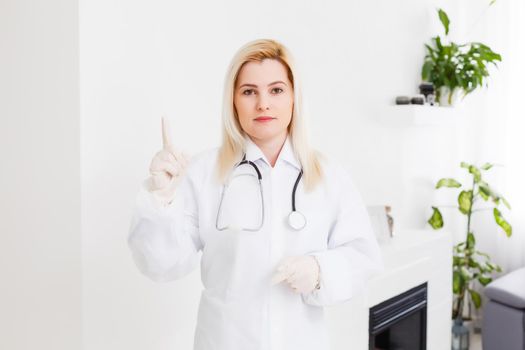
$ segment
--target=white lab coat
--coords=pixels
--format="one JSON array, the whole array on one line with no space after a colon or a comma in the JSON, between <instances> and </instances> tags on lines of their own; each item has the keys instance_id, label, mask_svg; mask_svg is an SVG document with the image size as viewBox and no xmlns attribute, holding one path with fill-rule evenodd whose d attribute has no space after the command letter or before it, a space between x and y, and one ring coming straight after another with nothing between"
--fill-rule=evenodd
<instances>
[{"instance_id":1,"label":"white lab coat","mask_svg":"<svg viewBox=\"0 0 525 350\"><path fill-rule=\"evenodd\" d=\"M246 159L255 162L262 174L265 215L264 225L259 232L218 231L215 226L222 187L215 179L214 170L219 149L207 151L193 157L177 190L179 196L167 207L162 207L146 189L145 181L138 195L127 241L139 270L153 280L165 282L181 278L200 265L203 286L194 341L194 350L328 350L329 342L324 321L323 306L345 302L363 290L366 276L383 269L382 258L362 199L345 169L326 160L321 161L326 180L312 192L305 194L302 180L296 191L296 209L305 215L308 224L299 232L288 227L287 218L291 210L292 191L300 166L287 139L273 168L269 164L261 150L247 137L246 142ZM256 227L261 219L261 202L259 189L248 176L235 179L224 198L221 223L246 227ZM285 282L271 286L271 278L280 262L286 257L305 254L316 255L320 265L320 289L306 294L296 294ZM256 173L250 166L241 166L235 171Z\"/></svg>"}]
</instances>

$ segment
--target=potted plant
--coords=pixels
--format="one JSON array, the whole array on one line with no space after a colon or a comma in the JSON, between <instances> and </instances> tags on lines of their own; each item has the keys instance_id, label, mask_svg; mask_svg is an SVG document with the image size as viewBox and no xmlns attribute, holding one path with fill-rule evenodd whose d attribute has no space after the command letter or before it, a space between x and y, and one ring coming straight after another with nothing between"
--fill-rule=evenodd
<instances>
[{"instance_id":1,"label":"potted plant","mask_svg":"<svg viewBox=\"0 0 525 350\"><path fill-rule=\"evenodd\" d=\"M452 207L458 209L461 214L467 216L466 236L465 240L453 246L453 292L454 296L452 318L458 326L462 324L466 301L468 305L468 314L465 320L471 320L471 304L477 309L481 308L482 300L480 294L473 289L473 282L478 281L483 287L491 282L493 273L502 271L501 267L491 261L490 256L486 253L481 252L476 249L476 234L471 230L472 214L491 209L496 224L500 226L509 238L512 234L512 227L504 218L499 208L500 203L510 209L510 205L506 199L492 188L482 177L482 173L491 169L494 164L486 163L480 167L462 162L460 166L468 171L472 178L471 187L467 188L453 178L443 178L438 181L435 188L461 188L457 201L458 205ZM442 213L437 206L432 206L433 211L428 223L435 229L441 229L444 224ZM479 207L480 200L493 203L491 207Z\"/></svg>"},{"instance_id":2,"label":"potted plant","mask_svg":"<svg viewBox=\"0 0 525 350\"><path fill-rule=\"evenodd\" d=\"M452 41L448 40L450 21L445 11L438 9L438 16L444 28L445 36L444 40L438 35L433 37L430 44L425 44L426 50L426 54L422 68L421 75L423 80L433 84L436 92L436 98L441 106L452 106L459 94L463 94L463 98L467 95L483 85L483 81L487 87L488 85L485 79L489 76L488 65L492 64L497 67L496 61L501 61L500 54L493 52L490 47L478 42L471 42L463 44L458 44Z\"/></svg>"}]
</instances>

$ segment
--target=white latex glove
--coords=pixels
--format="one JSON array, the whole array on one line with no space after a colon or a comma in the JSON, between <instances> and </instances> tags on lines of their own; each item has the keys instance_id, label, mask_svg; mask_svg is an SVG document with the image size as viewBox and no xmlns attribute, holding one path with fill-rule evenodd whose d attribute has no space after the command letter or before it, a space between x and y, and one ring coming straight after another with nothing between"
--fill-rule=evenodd
<instances>
[{"instance_id":1,"label":"white latex glove","mask_svg":"<svg viewBox=\"0 0 525 350\"><path fill-rule=\"evenodd\" d=\"M184 173L188 162L188 157L182 153L175 150L172 145L170 139L168 122L162 117L162 133L163 149L156 153L151 162L149 170L151 175L148 180L149 186L148 190L153 193L162 205L166 206L172 201L175 195L175 191L181 177Z\"/></svg>"},{"instance_id":2,"label":"white latex glove","mask_svg":"<svg viewBox=\"0 0 525 350\"><path fill-rule=\"evenodd\" d=\"M309 293L315 289L319 289L320 275L320 268L316 258L310 255L304 255L300 256L295 256L289 257L283 260L278 267L276 272L272 278L272 286L285 280L295 293Z\"/></svg>"}]
</instances>

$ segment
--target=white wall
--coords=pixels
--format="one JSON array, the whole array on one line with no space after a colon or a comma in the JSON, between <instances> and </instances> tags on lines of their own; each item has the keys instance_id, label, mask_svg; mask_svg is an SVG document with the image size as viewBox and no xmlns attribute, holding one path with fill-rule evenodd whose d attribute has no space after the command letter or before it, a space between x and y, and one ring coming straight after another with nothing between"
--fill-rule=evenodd
<instances>
[{"instance_id":1,"label":"white wall","mask_svg":"<svg viewBox=\"0 0 525 350\"><path fill-rule=\"evenodd\" d=\"M8 1L0 1L0 113L2 124L0 128L0 157L1 161L0 186L0 349L25 350L43 349L70 350L81 348L81 243L80 216L80 137L78 62L78 9L76 1Z\"/></svg>"},{"instance_id":2,"label":"white wall","mask_svg":"<svg viewBox=\"0 0 525 350\"><path fill-rule=\"evenodd\" d=\"M0 231L2 235L0 306L0 348L17 349L107 349L187 349L191 347L201 284L198 270L183 280L167 284L156 284L141 276L133 264L125 242L134 198L140 183L148 174L149 161L160 146L160 116L165 113L172 123L174 142L190 154L219 145L223 75L234 52L247 41L263 37L279 39L293 51L302 71L312 139L318 148L341 161L351 170L367 204L389 204L394 207L397 227L423 228L432 203L454 203L455 197L431 189L438 178L461 175L458 165L461 160L476 162L499 161L505 150L487 145L500 125L487 123L499 109L507 82L494 72L491 88L468 97L455 122L435 127L393 126L378 122L381 113L397 94L416 94L424 52L422 44L441 30L434 8L443 6L451 17L453 37L459 40L484 40L496 50L508 48L498 41L509 32L505 18L510 9L500 2L484 14L490 19L477 21L484 5L479 1L370 1L362 2L328 1L267 1L258 5L244 2L90 1L72 2L5 1L0 3L1 52L0 57L0 112L4 122L1 133L3 168ZM449 221L461 229L462 221L451 217ZM495 30L483 30L489 22Z\"/></svg>"}]
</instances>

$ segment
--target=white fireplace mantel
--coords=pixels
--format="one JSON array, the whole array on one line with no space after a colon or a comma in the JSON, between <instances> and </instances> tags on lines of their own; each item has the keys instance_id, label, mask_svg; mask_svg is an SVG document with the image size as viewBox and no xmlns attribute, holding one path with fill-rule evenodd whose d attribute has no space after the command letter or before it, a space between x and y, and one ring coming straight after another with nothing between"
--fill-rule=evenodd
<instances>
[{"instance_id":1,"label":"white fireplace mantel","mask_svg":"<svg viewBox=\"0 0 525 350\"><path fill-rule=\"evenodd\" d=\"M422 230L406 230L397 232L395 236L381 245L385 267L385 271L373 277L368 281L365 293L355 297L344 304L325 308L326 316L330 334L331 350L368 350L369 330L369 309L376 305L416 286L428 282L427 321L427 350L438 350L450 348L451 340L452 275L452 241L450 233L442 231Z\"/></svg>"}]
</instances>

